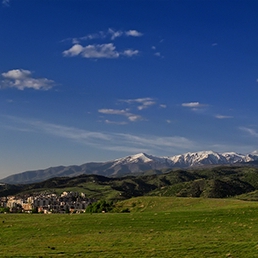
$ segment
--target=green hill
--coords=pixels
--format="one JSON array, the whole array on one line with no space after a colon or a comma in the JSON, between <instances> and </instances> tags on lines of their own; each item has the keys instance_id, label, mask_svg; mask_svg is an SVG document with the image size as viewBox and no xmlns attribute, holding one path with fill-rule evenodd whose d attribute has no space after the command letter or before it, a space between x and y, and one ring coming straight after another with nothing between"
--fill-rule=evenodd
<instances>
[{"instance_id":1,"label":"green hill","mask_svg":"<svg viewBox=\"0 0 258 258\"><path fill-rule=\"evenodd\" d=\"M254 191L258 190L258 168L254 167L240 166L221 166L216 167L188 170L170 170L165 173L152 174L149 170L146 175L138 176L130 176L118 178L112 178L96 175L83 175L76 177L59 177L50 179L43 182L23 185L0 185L0 196L23 194L29 194L41 192L50 192L59 193L66 191L84 192L87 196L91 198L113 200L123 200L133 197L150 195L151 196L165 196L188 197L223 198L237 196L246 198L244 194L249 194ZM251 200L258 200L257 194L253 194Z\"/></svg>"}]
</instances>

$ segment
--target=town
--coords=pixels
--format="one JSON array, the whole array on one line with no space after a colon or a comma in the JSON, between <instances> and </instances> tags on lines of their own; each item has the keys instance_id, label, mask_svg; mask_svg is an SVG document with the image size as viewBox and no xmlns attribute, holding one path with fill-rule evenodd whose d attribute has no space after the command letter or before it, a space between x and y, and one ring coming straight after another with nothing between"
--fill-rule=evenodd
<instances>
[{"instance_id":1,"label":"town","mask_svg":"<svg viewBox=\"0 0 258 258\"><path fill-rule=\"evenodd\" d=\"M16 196L0 197L0 207L2 212L21 213L42 213L46 214L55 213L84 213L86 210L88 205L97 201L91 198L86 198L85 193L71 192L64 192L59 195L53 193L49 193L44 193L36 194L20 196Z\"/></svg>"}]
</instances>

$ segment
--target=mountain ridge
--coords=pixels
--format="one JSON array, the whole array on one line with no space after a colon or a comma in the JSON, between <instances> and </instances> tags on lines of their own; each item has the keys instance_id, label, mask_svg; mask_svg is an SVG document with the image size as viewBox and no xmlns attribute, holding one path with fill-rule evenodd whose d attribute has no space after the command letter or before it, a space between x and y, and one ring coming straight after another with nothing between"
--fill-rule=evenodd
<instances>
[{"instance_id":1,"label":"mountain ridge","mask_svg":"<svg viewBox=\"0 0 258 258\"><path fill-rule=\"evenodd\" d=\"M90 174L101 175L111 177L119 177L127 175L134 175L149 170L156 170L168 168L190 168L211 165L230 165L240 163L245 163L258 161L258 152L256 151L245 155L234 152L226 152L222 153L211 151L200 151L198 152L189 152L179 155L163 157L160 157L144 153L140 153L105 162L90 162L79 165L62 166L52 167L45 169L26 171L9 176L0 180L0 182L14 184L25 184L43 181L55 177L61 177L66 176L70 177L85 174Z\"/></svg>"}]
</instances>

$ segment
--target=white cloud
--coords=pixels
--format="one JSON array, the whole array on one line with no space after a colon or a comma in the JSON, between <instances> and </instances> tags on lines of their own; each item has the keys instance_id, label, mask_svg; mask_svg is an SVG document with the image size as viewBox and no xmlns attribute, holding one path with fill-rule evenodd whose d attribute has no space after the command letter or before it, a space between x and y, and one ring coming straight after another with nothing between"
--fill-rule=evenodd
<instances>
[{"instance_id":1,"label":"white cloud","mask_svg":"<svg viewBox=\"0 0 258 258\"><path fill-rule=\"evenodd\" d=\"M142 33L137 31L138 30L128 30L130 31L126 31L125 33L127 36L140 37L144 35Z\"/></svg>"},{"instance_id":2,"label":"white cloud","mask_svg":"<svg viewBox=\"0 0 258 258\"><path fill-rule=\"evenodd\" d=\"M187 103L182 103L181 106L187 108L191 109L191 111L198 112L204 112L205 108L209 106L206 104L202 104L199 102L189 102Z\"/></svg>"},{"instance_id":3,"label":"white cloud","mask_svg":"<svg viewBox=\"0 0 258 258\"><path fill-rule=\"evenodd\" d=\"M130 57L134 56L139 54L139 51L138 50L134 50L128 49L129 50L125 50L123 53L123 55Z\"/></svg>"},{"instance_id":4,"label":"white cloud","mask_svg":"<svg viewBox=\"0 0 258 258\"><path fill-rule=\"evenodd\" d=\"M129 108L125 109L99 109L98 112L103 114L110 115L119 115L127 117L128 120L132 122L138 121L145 120L142 116L135 114L131 113ZM140 110L146 109L153 105L157 104L156 103L153 98L139 98L135 99L131 99L119 100L120 102L124 102L128 104L137 104L137 109Z\"/></svg>"},{"instance_id":5,"label":"white cloud","mask_svg":"<svg viewBox=\"0 0 258 258\"><path fill-rule=\"evenodd\" d=\"M137 107L139 109L137 110L142 110L150 107L151 106L156 104L156 103L153 98L146 97L148 98L141 98L133 99L121 100L119 101L125 102L130 104L135 103L142 104Z\"/></svg>"},{"instance_id":6,"label":"white cloud","mask_svg":"<svg viewBox=\"0 0 258 258\"><path fill-rule=\"evenodd\" d=\"M73 47L68 50L64 51L63 54L65 56L75 56L80 55L85 58L118 58L120 54L115 50L117 48L112 44L114 43L110 43L106 44L102 44L90 45L84 47L78 44L74 45Z\"/></svg>"},{"instance_id":7,"label":"white cloud","mask_svg":"<svg viewBox=\"0 0 258 258\"><path fill-rule=\"evenodd\" d=\"M62 41L66 41L68 40L73 42L74 44L83 41L89 40L104 39L110 38L111 40L115 40L115 39L123 36L128 37L140 37L144 34L136 30L127 30L129 31L115 30L110 28L106 31L101 31L94 33L88 34L85 36L80 37L76 38L68 38ZM7 0L4 1L8 2Z\"/></svg>"},{"instance_id":8,"label":"white cloud","mask_svg":"<svg viewBox=\"0 0 258 258\"><path fill-rule=\"evenodd\" d=\"M111 109L100 109L97 111L104 114L119 115L124 115L128 114L127 110L123 110Z\"/></svg>"},{"instance_id":9,"label":"white cloud","mask_svg":"<svg viewBox=\"0 0 258 258\"><path fill-rule=\"evenodd\" d=\"M4 78L18 80L24 79L30 76L31 76L31 72L27 70L19 69L15 69L17 70L11 70L5 73L2 73L2 75Z\"/></svg>"},{"instance_id":10,"label":"white cloud","mask_svg":"<svg viewBox=\"0 0 258 258\"><path fill-rule=\"evenodd\" d=\"M144 102L141 106L138 106L138 109L141 110L146 109L155 104L157 104L153 101L148 101Z\"/></svg>"},{"instance_id":11,"label":"white cloud","mask_svg":"<svg viewBox=\"0 0 258 258\"><path fill-rule=\"evenodd\" d=\"M20 69L16 69L3 73L2 72L2 77L5 79L1 81L0 87L1 89L8 88L16 88L20 90L24 90L25 88L29 88L37 90L47 90L51 89L54 85L54 81L44 78L33 78L32 76L32 72L28 70Z\"/></svg>"},{"instance_id":12,"label":"white cloud","mask_svg":"<svg viewBox=\"0 0 258 258\"><path fill-rule=\"evenodd\" d=\"M124 33L121 31L114 31L113 29L109 28L108 31L109 34L111 34L111 39L113 40L118 37L121 37Z\"/></svg>"},{"instance_id":13,"label":"white cloud","mask_svg":"<svg viewBox=\"0 0 258 258\"><path fill-rule=\"evenodd\" d=\"M102 31L100 31L97 33L89 34L83 37L79 38L79 39L83 40L87 40L100 39L98 38L102 39L106 38L106 33Z\"/></svg>"},{"instance_id":14,"label":"white cloud","mask_svg":"<svg viewBox=\"0 0 258 258\"><path fill-rule=\"evenodd\" d=\"M139 54L139 50L133 50L129 49L122 52L118 52L116 49L115 45L113 43L110 43L106 44L101 44L89 45L84 47L80 44L76 44L69 49L65 51L63 51L63 55L66 57L71 57L80 55L81 56L85 58L95 58L93 59L104 58L111 59L118 58L123 55L124 56L131 57Z\"/></svg>"},{"instance_id":15,"label":"white cloud","mask_svg":"<svg viewBox=\"0 0 258 258\"><path fill-rule=\"evenodd\" d=\"M119 57L119 53L115 50L117 48L111 43L107 44L95 45L89 45L85 47L84 48L82 54L83 57L88 58L117 58Z\"/></svg>"},{"instance_id":16,"label":"white cloud","mask_svg":"<svg viewBox=\"0 0 258 258\"><path fill-rule=\"evenodd\" d=\"M201 107L206 106L205 104L201 104L198 102L190 102L188 103L182 103L182 106L185 107L193 108L197 108Z\"/></svg>"},{"instance_id":17,"label":"white cloud","mask_svg":"<svg viewBox=\"0 0 258 258\"><path fill-rule=\"evenodd\" d=\"M115 39L123 36L126 37L139 37L144 35L136 30L130 30L126 31L116 30L110 28L105 32L101 31L93 34L89 34L85 36L77 38L70 38L63 40L63 42L68 40L73 42L73 46L67 50L63 51L63 56L70 57L76 56L80 55L85 58L117 58L123 56L130 57L135 56L139 54L139 50L129 49L118 51L113 43L96 44L91 44L84 47L80 42L84 40L90 40L105 39L109 38L111 40L115 40Z\"/></svg>"},{"instance_id":18,"label":"white cloud","mask_svg":"<svg viewBox=\"0 0 258 258\"><path fill-rule=\"evenodd\" d=\"M217 115L215 117L218 119L229 119L234 117L232 116L218 115Z\"/></svg>"},{"instance_id":19,"label":"white cloud","mask_svg":"<svg viewBox=\"0 0 258 258\"><path fill-rule=\"evenodd\" d=\"M139 120L143 120L143 118L142 117L138 115L131 114L127 116L130 121L134 122Z\"/></svg>"},{"instance_id":20,"label":"white cloud","mask_svg":"<svg viewBox=\"0 0 258 258\"><path fill-rule=\"evenodd\" d=\"M75 44L75 45L70 48L70 49L63 52L63 55L66 56L76 56L82 53L84 49L84 47L79 44Z\"/></svg>"},{"instance_id":21,"label":"white cloud","mask_svg":"<svg viewBox=\"0 0 258 258\"><path fill-rule=\"evenodd\" d=\"M140 37L144 35L140 32L139 32L136 30L121 31L121 30L116 31L110 28L108 30L108 34L112 35L111 36L112 41L113 40L119 37L122 37L124 35L130 37L128 36L136 37Z\"/></svg>"},{"instance_id":22,"label":"white cloud","mask_svg":"<svg viewBox=\"0 0 258 258\"><path fill-rule=\"evenodd\" d=\"M164 104L160 104L161 109L162 108L166 108L168 106Z\"/></svg>"},{"instance_id":23,"label":"white cloud","mask_svg":"<svg viewBox=\"0 0 258 258\"><path fill-rule=\"evenodd\" d=\"M79 43L78 44L82 41L92 40L99 39L105 39L107 37L107 33L102 31L98 31L100 32L90 34L80 37L67 38L62 40L61 41L61 42L65 42L70 41L74 44L75 44Z\"/></svg>"},{"instance_id":24,"label":"white cloud","mask_svg":"<svg viewBox=\"0 0 258 258\"><path fill-rule=\"evenodd\" d=\"M134 122L139 120L143 120L143 118L141 116L128 112L128 110L124 110L110 109L99 109L98 112L103 114L114 115L121 115L127 117L129 121L130 121Z\"/></svg>"}]
</instances>

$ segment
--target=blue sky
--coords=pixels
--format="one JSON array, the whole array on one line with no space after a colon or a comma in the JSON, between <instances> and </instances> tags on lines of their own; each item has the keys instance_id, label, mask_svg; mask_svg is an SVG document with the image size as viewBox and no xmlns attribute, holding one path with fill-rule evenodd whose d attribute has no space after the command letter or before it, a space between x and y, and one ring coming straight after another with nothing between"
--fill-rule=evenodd
<instances>
[{"instance_id":1,"label":"blue sky","mask_svg":"<svg viewBox=\"0 0 258 258\"><path fill-rule=\"evenodd\" d=\"M125 1L34 0L2 0L0 8L0 154L0 177L28 170L46 168L50 166L80 164L92 161L105 161L141 152L161 156L167 156L203 150L212 150L220 152L233 151L246 154L258 149L258 100L258 2L245 0L241 1L200 1L196 0L182 1Z\"/></svg>"}]
</instances>

